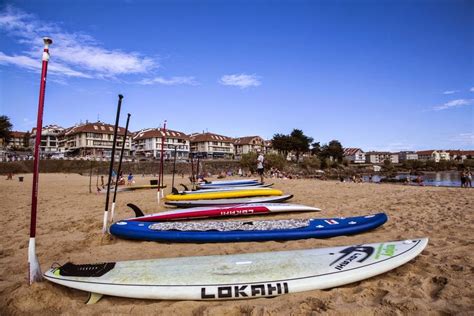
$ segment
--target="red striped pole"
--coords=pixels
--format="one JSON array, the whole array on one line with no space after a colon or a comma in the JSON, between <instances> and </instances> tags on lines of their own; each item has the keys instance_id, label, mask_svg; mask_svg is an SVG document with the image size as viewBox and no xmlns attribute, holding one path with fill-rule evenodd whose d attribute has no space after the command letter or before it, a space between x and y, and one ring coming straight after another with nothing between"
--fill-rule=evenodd
<instances>
[{"instance_id":1,"label":"red striped pole","mask_svg":"<svg viewBox=\"0 0 474 316\"><path fill-rule=\"evenodd\" d=\"M28 278L30 286L33 283L42 279L42 275L40 265L36 253L35 246L36 226L38 191L40 148L42 130L44 103L48 62L50 56L49 51L49 47L52 43L51 39L47 37L43 37L44 47L42 58L42 67L39 98L37 118L37 122L34 149L34 165L33 176L32 197L31 210L30 235L28 253L28 259L29 273Z\"/></svg>"}]
</instances>

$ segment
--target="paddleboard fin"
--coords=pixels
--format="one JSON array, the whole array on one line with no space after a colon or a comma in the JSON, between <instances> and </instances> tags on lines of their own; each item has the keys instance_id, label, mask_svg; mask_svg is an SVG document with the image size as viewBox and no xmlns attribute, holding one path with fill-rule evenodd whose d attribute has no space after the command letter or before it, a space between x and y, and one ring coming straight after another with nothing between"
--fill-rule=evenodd
<instances>
[{"instance_id":1,"label":"paddleboard fin","mask_svg":"<svg viewBox=\"0 0 474 316\"><path fill-rule=\"evenodd\" d=\"M180 194L180 192L174 187L172 187L172 194Z\"/></svg>"},{"instance_id":2,"label":"paddleboard fin","mask_svg":"<svg viewBox=\"0 0 474 316\"><path fill-rule=\"evenodd\" d=\"M95 304L96 303L101 299L103 295L98 293L91 292L90 291L89 296L86 302L87 305Z\"/></svg>"},{"instance_id":3,"label":"paddleboard fin","mask_svg":"<svg viewBox=\"0 0 474 316\"><path fill-rule=\"evenodd\" d=\"M180 184L184 189L185 191L189 191L188 187L186 185L182 184Z\"/></svg>"},{"instance_id":4,"label":"paddleboard fin","mask_svg":"<svg viewBox=\"0 0 474 316\"><path fill-rule=\"evenodd\" d=\"M86 264L78 265L68 262L62 266L58 269L61 276L67 276L90 277L98 277L102 276L114 268L115 262L104 263L92 264Z\"/></svg>"},{"instance_id":5,"label":"paddleboard fin","mask_svg":"<svg viewBox=\"0 0 474 316\"><path fill-rule=\"evenodd\" d=\"M143 212L139 207L134 204L130 203L128 203L127 206L131 208L134 212L136 217L141 217L145 216Z\"/></svg>"}]
</instances>

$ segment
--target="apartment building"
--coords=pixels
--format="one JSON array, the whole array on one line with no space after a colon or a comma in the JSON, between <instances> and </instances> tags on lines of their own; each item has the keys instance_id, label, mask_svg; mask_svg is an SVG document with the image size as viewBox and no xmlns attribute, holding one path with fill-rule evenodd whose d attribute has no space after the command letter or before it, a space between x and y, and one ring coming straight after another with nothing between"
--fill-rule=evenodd
<instances>
[{"instance_id":1,"label":"apartment building","mask_svg":"<svg viewBox=\"0 0 474 316\"><path fill-rule=\"evenodd\" d=\"M416 160L418 159L418 155L416 152L412 151L402 151L398 153L399 155L399 161L402 162L409 160Z\"/></svg>"},{"instance_id":2,"label":"apartment building","mask_svg":"<svg viewBox=\"0 0 474 316\"><path fill-rule=\"evenodd\" d=\"M17 131L13 131L12 130L10 139L6 145L6 148L13 149L23 148L27 148L30 146L28 133L24 132ZM28 137L28 139L25 138Z\"/></svg>"},{"instance_id":3,"label":"apartment building","mask_svg":"<svg viewBox=\"0 0 474 316\"><path fill-rule=\"evenodd\" d=\"M58 140L59 136L65 129L57 125L47 125L42 128L41 134L40 153L43 155L51 155L56 154L60 152ZM35 143L37 129L33 128L30 135L30 147L33 148Z\"/></svg>"},{"instance_id":4,"label":"apartment building","mask_svg":"<svg viewBox=\"0 0 474 316\"><path fill-rule=\"evenodd\" d=\"M367 163L378 164L382 164L386 160L388 160L395 164L399 163L399 157L398 153L383 152L371 151L366 153L365 154Z\"/></svg>"},{"instance_id":5,"label":"apartment building","mask_svg":"<svg viewBox=\"0 0 474 316\"><path fill-rule=\"evenodd\" d=\"M59 144L60 152L71 157L93 157L110 158L113 142L114 126L99 121L94 123L87 123L78 125L65 129L59 136ZM125 130L123 127L118 127L116 147L118 156L124 140ZM131 137L129 131L128 133L124 150L124 156L130 156L131 144Z\"/></svg>"},{"instance_id":6,"label":"apartment building","mask_svg":"<svg viewBox=\"0 0 474 316\"><path fill-rule=\"evenodd\" d=\"M441 160L450 160L450 156L449 152L442 150L427 150L423 151L417 151L418 159L421 160L432 160L436 162L438 162Z\"/></svg>"},{"instance_id":7,"label":"apartment building","mask_svg":"<svg viewBox=\"0 0 474 316\"><path fill-rule=\"evenodd\" d=\"M234 158L234 140L229 137L211 133L206 132L208 133L192 134L190 136L191 155L194 157L208 158L212 159L219 158L231 159Z\"/></svg>"},{"instance_id":8,"label":"apartment building","mask_svg":"<svg viewBox=\"0 0 474 316\"><path fill-rule=\"evenodd\" d=\"M260 150L264 151L265 147L263 138L262 138L258 136L247 136L245 137L235 138L233 143L234 147L234 153L236 157L240 157L241 155L250 153L251 152L257 152L255 151Z\"/></svg>"},{"instance_id":9,"label":"apartment building","mask_svg":"<svg viewBox=\"0 0 474 316\"><path fill-rule=\"evenodd\" d=\"M176 148L176 159L188 159L190 151L190 140L189 136L182 132L167 129L165 130L161 128L150 128L148 129L144 129L134 133L132 140L132 146L135 157L148 157L161 158L161 151L162 141L164 141L163 154L165 159L171 159L173 156Z\"/></svg>"}]
</instances>

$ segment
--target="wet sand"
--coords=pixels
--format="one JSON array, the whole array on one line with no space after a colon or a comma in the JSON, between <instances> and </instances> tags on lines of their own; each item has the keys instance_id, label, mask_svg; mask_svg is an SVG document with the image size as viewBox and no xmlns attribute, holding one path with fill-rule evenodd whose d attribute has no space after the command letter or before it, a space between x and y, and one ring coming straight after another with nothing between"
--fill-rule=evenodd
<instances>
[{"instance_id":1,"label":"wet sand","mask_svg":"<svg viewBox=\"0 0 474 316\"><path fill-rule=\"evenodd\" d=\"M227 254L312 248L406 239L426 236L430 238L429 246L414 260L392 271L363 281L324 291L318 290L285 295L280 297L233 301L160 301L105 297L95 305L85 305L88 294L44 281L28 286L27 281L27 262L32 174L27 174L24 182L8 181L2 176L0 182L0 208L2 212L0 238L0 315L49 315L53 314L82 315L132 314L139 315L311 315L320 313L345 315L404 314L474 314L474 232L474 190L456 188L418 187L386 184L344 183L329 181L268 179L276 188L295 195L289 202L318 207L324 211L317 213L281 214L264 217L270 219L348 216L354 216L383 211L388 214L389 220L384 226L363 234L325 239L312 239L281 242L258 242L199 244L179 244L129 241L103 236L101 232L105 195L89 193L89 177L73 174L41 174L38 211L37 238L37 253L43 272L55 262L63 264L67 261L87 263L168 257ZM157 203L154 189L119 193L117 198L116 219L133 216L126 204L132 202L149 212L166 209ZM136 185L147 184L150 178L138 176ZM178 177L176 183L185 183L185 179ZM93 193L95 190L95 178L93 178ZM172 183L169 175L166 183Z\"/></svg>"}]
</instances>

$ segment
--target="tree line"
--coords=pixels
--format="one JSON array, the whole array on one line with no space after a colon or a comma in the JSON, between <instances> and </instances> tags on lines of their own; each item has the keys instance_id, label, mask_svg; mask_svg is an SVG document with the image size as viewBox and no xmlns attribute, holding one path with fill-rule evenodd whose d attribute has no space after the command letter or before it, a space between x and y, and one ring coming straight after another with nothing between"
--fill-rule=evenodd
<instances>
[{"instance_id":1,"label":"tree line","mask_svg":"<svg viewBox=\"0 0 474 316\"><path fill-rule=\"evenodd\" d=\"M314 142L314 139L304 134L302 130L298 129L294 129L289 135L277 133L272 137L272 148L287 157L289 153L294 153L297 161L299 161L302 154L307 153L311 153L312 156L317 156L322 161L329 159L341 163L343 160L343 148L341 143L337 140L333 140L326 144L321 145L321 142Z\"/></svg>"}]
</instances>

